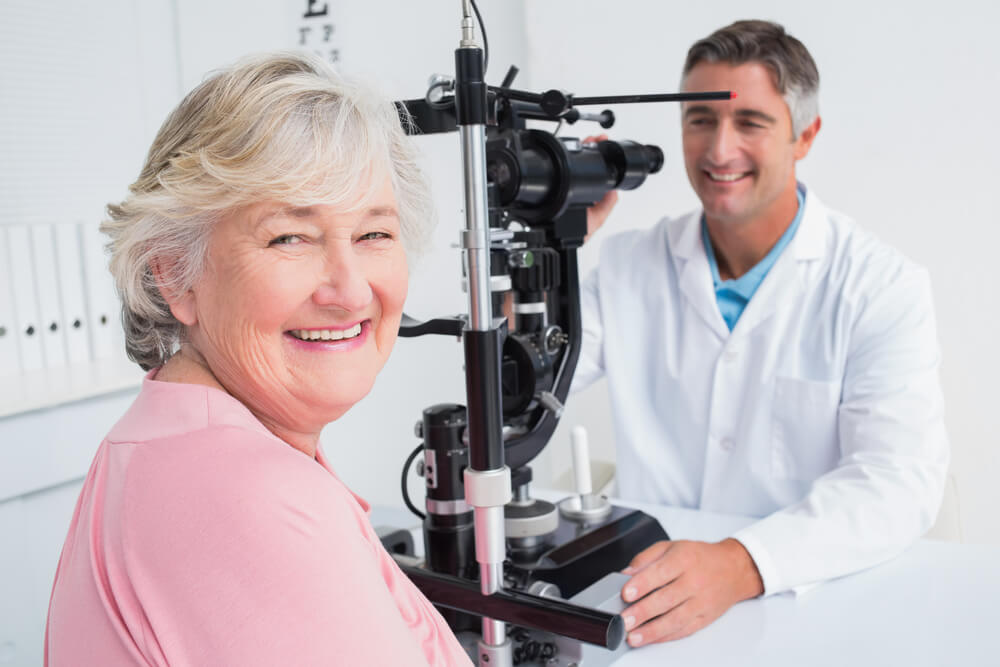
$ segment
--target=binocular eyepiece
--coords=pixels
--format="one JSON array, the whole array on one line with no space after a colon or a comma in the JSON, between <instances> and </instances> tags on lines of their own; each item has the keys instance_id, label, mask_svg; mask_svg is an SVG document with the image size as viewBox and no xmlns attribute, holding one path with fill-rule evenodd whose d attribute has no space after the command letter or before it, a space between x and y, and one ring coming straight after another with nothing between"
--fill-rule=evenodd
<instances>
[{"instance_id":1,"label":"binocular eyepiece","mask_svg":"<svg viewBox=\"0 0 1000 667\"><path fill-rule=\"evenodd\" d=\"M592 145L582 144L576 139L561 139L541 130L507 130L487 139L486 155L488 180L496 186L500 206L528 222L550 221L560 216L571 206L591 206L612 189L631 190L641 185L649 174L659 172L663 165L664 155L660 147L629 141L603 141Z\"/></svg>"}]
</instances>

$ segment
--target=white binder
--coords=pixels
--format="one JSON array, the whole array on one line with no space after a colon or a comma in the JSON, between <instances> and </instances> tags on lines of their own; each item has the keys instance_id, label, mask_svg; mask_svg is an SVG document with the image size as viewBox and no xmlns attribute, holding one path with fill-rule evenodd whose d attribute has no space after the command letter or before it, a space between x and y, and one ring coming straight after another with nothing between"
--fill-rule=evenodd
<instances>
[{"instance_id":1,"label":"white binder","mask_svg":"<svg viewBox=\"0 0 1000 667\"><path fill-rule=\"evenodd\" d=\"M7 228L8 253L18 345L21 363L21 370L25 372L43 369L45 365L40 321L38 312L32 264L31 237L28 225L12 225Z\"/></svg>"},{"instance_id":2,"label":"white binder","mask_svg":"<svg viewBox=\"0 0 1000 667\"><path fill-rule=\"evenodd\" d=\"M64 326L68 362L72 364L87 363L90 359L89 327L87 325L86 304L84 292L84 277L80 243L77 225L68 223L54 225L55 254L62 315Z\"/></svg>"},{"instance_id":3,"label":"white binder","mask_svg":"<svg viewBox=\"0 0 1000 667\"><path fill-rule=\"evenodd\" d=\"M67 356L65 330L60 304L59 285L55 255L55 244L52 226L47 224L35 224L30 227L35 289L38 300L38 311L43 349L47 368L59 368L67 365Z\"/></svg>"},{"instance_id":4,"label":"white binder","mask_svg":"<svg viewBox=\"0 0 1000 667\"><path fill-rule=\"evenodd\" d=\"M115 329L120 329L118 303L108 265L108 259L103 248L107 238L100 233L98 223L79 223L80 239L84 267L87 316L85 325L89 329L92 359L97 360L116 357L116 341Z\"/></svg>"},{"instance_id":5,"label":"white binder","mask_svg":"<svg viewBox=\"0 0 1000 667\"><path fill-rule=\"evenodd\" d=\"M17 340L17 325L15 319L11 272L6 230L0 226L0 377L9 377L20 373L20 365Z\"/></svg>"}]
</instances>

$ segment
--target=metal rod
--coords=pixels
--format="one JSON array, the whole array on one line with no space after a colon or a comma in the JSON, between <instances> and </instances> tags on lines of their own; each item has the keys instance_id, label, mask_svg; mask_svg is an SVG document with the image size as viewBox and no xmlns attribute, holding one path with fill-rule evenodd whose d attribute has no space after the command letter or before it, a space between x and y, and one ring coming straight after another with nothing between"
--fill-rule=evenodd
<instances>
[{"instance_id":1,"label":"metal rod","mask_svg":"<svg viewBox=\"0 0 1000 667\"><path fill-rule=\"evenodd\" d=\"M622 643L625 633L623 620L620 616L603 611L580 606L561 600L546 598L508 589L502 589L489 596L481 595L478 585L474 582L401 564L402 569L427 598L435 604L528 628L554 633L614 650ZM492 626L490 632L498 630L498 626Z\"/></svg>"},{"instance_id":2,"label":"metal rod","mask_svg":"<svg viewBox=\"0 0 1000 667\"><path fill-rule=\"evenodd\" d=\"M464 176L467 233L465 237L465 265L468 282L469 328L478 331L488 331L492 324L492 308L490 296L489 239L487 191L485 153L485 125L459 125L460 130Z\"/></svg>"},{"instance_id":3,"label":"metal rod","mask_svg":"<svg viewBox=\"0 0 1000 667\"><path fill-rule=\"evenodd\" d=\"M480 565L480 588L483 595L491 595L502 588L503 580L503 561L505 557L504 507L502 505L489 507L474 507L474 528L477 559Z\"/></svg>"},{"instance_id":4,"label":"metal rod","mask_svg":"<svg viewBox=\"0 0 1000 667\"><path fill-rule=\"evenodd\" d=\"M481 599L489 599L490 594L502 590L505 549L503 506L510 498L510 476L503 464L503 450L499 368L499 343L490 336L498 333L493 324L490 276L490 249L486 161L487 86L485 82L483 52L474 39L474 26L469 10L476 7L468 0L463 1L462 41L455 53L456 67L455 91L456 115L461 141L467 227L462 234L469 312L467 328L463 333L467 363L466 388L468 397L470 465L465 471L466 500L474 509L474 530L476 558L480 566ZM480 666L501 667L512 665L511 644L507 639L504 623L484 615L483 638L479 645Z\"/></svg>"},{"instance_id":5,"label":"metal rod","mask_svg":"<svg viewBox=\"0 0 1000 667\"><path fill-rule=\"evenodd\" d=\"M627 95L621 96L599 96L572 98L572 106L632 103L690 101L713 100L730 100L734 95L729 91L713 91L708 92L674 93Z\"/></svg>"},{"instance_id":6,"label":"metal rod","mask_svg":"<svg viewBox=\"0 0 1000 667\"><path fill-rule=\"evenodd\" d=\"M609 96L569 97L571 107L589 105L610 104L643 103L710 100L728 100L735 96L729 91L711 91L707 92L645 94ZM532 103L541 103L543 94L497 86L489 86L489 90L506 99Z\"/></svg>"},{"instance_id":7,"label":"metal rod","mask_svg":"<svg viewBox=\"0 0 1000 667\"><path fill-rule=\"evenodd\" d=\"M504 622L489 618L482 618L482 641L488 645L498 645L503 643L506 639L506 631Z\"/></svg>"},{"instance_id":8,"label":"metal rod","mask_svg":"<svg viewBox=\"0 0 1000 667\"><path fill-rule=\"evenodd\" d=\"M489 90L497 94L501 97L512 100L527 102L537 103L541 102L542 94L538 93L509 88L501 86L489 86Z\"/></svg>"}]
</instances>

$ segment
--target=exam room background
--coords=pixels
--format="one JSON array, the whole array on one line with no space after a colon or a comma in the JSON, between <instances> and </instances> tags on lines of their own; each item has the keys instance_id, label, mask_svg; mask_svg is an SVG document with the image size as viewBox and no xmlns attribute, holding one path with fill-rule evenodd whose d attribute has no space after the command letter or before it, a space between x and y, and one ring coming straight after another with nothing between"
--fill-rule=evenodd
<instances>
[{"instance_id":1,"label":"exam room background","mask_svg":"<svg viewBox=\"0 0 1000 667\"><path fill-rule=\"evenodd\" d=\"M1000 12L988 2L805 3L789 0L703 3L481 0L491 42L490 82L497 83L512 62L522 69L516 85L536 89L555 87L586 95L675 91L685 50L692 41L737 18L777 19L809 47L820 67L823 128L799 175L830 205L844 212L930 270L936 302L948 427L961 537L966 541L1000 544L1000 452L1000 349L1000 317L992 272L1000 239L996 201L1000 49L994 34ZM164 114L208 71L250 51L296 46L306 0L100 0L93 2L3 0L0 20L0 225L96 220L104 203L123 197ZM137 389L129 389L0 418L0 664L39 665L46 604L58 554L81 482L100 439L128 406ZM344 481L374 504L400 506L399 475L403 459L417 443L412 429L423 408L438 402L463 402L462 346L447 338L425 338L400 341L370 396L323 432L323 446ZM452 72L452 52L458 42L458 0L327 0L343 71L373 78L391 97L419 97L431 72ZM665 214L679 214L697 205L683 172L677 105L619 106L612 136L661 145L666 154L666 167L635 192L625 193L605 229L580 252L583 271L593 267L603 238L618 230L649 226ZM457 135L419 138L440 214L433 249L414 266L407 312L422 317L464 311L459 252L452 248L463 220ZM603 382L572 398L556 436L535 465L537 484L544 486L569 466L568 430L577 423L589 428L594 458L613 459L612 430ZM570 127L562 135L590 134L591 127ZM410 489L419 497L421 481L412 476Z\"/></svg>"}]
</instances>

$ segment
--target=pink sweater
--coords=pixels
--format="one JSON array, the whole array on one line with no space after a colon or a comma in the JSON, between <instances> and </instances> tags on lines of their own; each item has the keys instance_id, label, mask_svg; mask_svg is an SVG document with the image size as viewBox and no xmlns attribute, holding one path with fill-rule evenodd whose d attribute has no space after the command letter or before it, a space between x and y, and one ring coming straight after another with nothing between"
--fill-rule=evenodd
<instances>
[{"instance_id":1,"label":"pink sweater","mask_svg":"<svg viewBox=\"0 0 1000 667\"><path fill-rule=\"evenodd\" d=\"M221 391L201 386L154 381L149 374L134 404L101 444L83 486L56 573L46 630L46 664L55 667L138 665L209 666L347 665L352 666L470 665L470 661L439 614L406 577L382 547L367 518L368 506L339 481L321 454L314 460L272 435L239 401Z\"/></svg>"}]
</instances>

